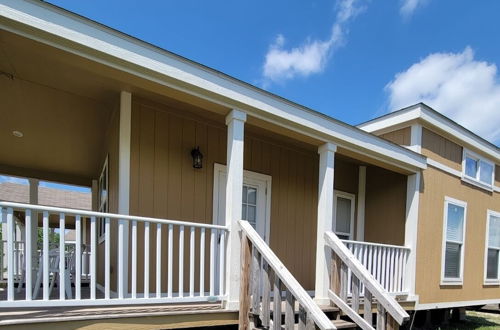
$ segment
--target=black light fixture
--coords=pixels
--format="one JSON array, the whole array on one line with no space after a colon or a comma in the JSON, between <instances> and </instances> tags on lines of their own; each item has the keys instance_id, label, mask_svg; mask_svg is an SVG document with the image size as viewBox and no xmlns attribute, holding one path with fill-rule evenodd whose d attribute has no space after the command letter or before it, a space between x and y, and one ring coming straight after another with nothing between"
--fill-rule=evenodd
<instances>
[{"instance_id":1,"label":"black light fixture","mask_svg":"<svg viewBox=\"0 0 500 330\"><path fill-rule=\"evenodd\" d=\"M199 146L191 150L191 155L193 159L193 168L197 169L201 169L202 167L202 163L203 155L200 151Z\"/></svg>"}]
</instances>

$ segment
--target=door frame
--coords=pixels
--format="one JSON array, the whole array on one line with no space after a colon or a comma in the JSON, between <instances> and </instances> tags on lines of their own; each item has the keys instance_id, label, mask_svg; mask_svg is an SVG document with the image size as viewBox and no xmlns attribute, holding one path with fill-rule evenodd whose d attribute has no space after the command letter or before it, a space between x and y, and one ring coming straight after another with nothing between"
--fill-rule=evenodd
<instances>
[{"instance_id":1,"label":"door frame","mask_svg":"<svg viewBox=\"0 0 500 330\"><path fill-rule=\"evenodd\" d=\"M265 212L264 219L265 223L264 230L264 238L265 242L269 245L270 233L270 220L271 208L272 176L264 174L246 170L244 170L243 177L243 183L245 183L245 179L250 180L263 182L265 185L265 199L266 203L264 211ZM214 163L213 194L213 218L212 220L213 224L220 224L217 222L218 216L218 211L219 205L218 201L219 195L219 177L221 173L225 173L227 176L227 169L226 165ZM247 181L249 185L252 183Z\"/></svg>"}]
</instances>

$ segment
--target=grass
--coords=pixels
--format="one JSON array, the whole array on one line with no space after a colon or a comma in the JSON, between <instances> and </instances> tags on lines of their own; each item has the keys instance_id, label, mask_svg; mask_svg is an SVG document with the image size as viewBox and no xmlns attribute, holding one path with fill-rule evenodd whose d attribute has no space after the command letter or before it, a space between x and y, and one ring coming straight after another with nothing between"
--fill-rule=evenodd
<instances>
[{"instance_id":1,"label":"grass","mask_svg":"<svg viewBox=\"0 0 500 330\"><path fill-rule=\"evenodd\" d=\"M447 326L441 327L437 329L444 330L487 330L500 329L500 314L487 313L472 311L467 311L466 317L466 321L456 322L452 322Z\"/></svg>"}]
</instances>

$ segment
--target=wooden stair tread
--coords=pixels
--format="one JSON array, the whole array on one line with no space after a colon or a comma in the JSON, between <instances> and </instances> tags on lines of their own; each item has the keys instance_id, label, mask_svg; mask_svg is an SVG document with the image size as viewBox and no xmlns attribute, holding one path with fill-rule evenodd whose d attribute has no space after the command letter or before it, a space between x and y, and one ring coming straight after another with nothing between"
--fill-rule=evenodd
<instances>
[{"instance_id":1,"label":"wooden stair tread","mask_svg":"<svg viewBox=\"0 0 500 330\"><path fill-rule=\"evenodd\" d=\"M352 329L357 327L357 325L355 323L348 321L340 319L338 320L332 320L332 322L338 330L339 329Z\"/></svg>"},{"instance_id":2,"label":"wooden stair tread","mask_svg":"<svg viewBox=\"0 0 500 330\"><path fill-rule=\"evenodd\" d=\"M339 308L335 306L325 305L319 305L320 309L324 312L328 313L329 312L338 312L339 310ZM299 308L299 303L297 302L295 302L294 310L296 314L298 314ZM281 309L283 313L284 313L286 306L286 301L282 301L281 304ZM272 300L270 303L270 308L271 314L274 309L274 303Z\"/></svg>"}]
</instances>

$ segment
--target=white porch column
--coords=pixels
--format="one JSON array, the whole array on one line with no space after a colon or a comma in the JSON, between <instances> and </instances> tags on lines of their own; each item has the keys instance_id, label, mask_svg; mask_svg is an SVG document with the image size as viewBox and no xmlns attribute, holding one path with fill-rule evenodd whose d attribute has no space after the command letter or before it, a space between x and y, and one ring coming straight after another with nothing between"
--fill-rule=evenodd
<instances>
[{"instance_id":1,"label":"white porch column","mask_svg":"<svg viewBox=\"0 0 500 330\"><path fill-rule=\"evenodd\" d=\"M129 211L130 181L130 162L131 128L131 114L132 110L131 99L131 93L122 90L120 97L119 135L118 174L118 213L128 215ZM118 228L118 257L118 295L121 299L128 294L128 265L129 223L125 220L120 220Z\"/></svg>"},{"instance_id":2,"label":"white porch column","mask_svg":"<svg viewBox=\"0 0 500 330\"><path fill-rule=\"evenodd\" d=\"M243 166L244 144L244 126L246 119L246 113L238 110L233 110L226 116L227 134L227 172L226 195L226 204L225 221L230 231L227 246L226 287L227 303L226 308L233 309L239 308L240 270L241 266L240 261L240 229L237 221L241 219L242 209Z\"/></svg>"},{"instance_id":3,"label":"white porch column","mask_svg":"<svg viewBox=\"0 0 500 330\"><path fill-rule=\"evenodd\" d=\"M357 215L357 228L356 239L359 241L364 241L365 217L365 207L366 185L366 166L359 166L358 182Z\"/></svg>"},{"instance_id":4,"label":"white porch column","mask_svg":"<svg viewBox=\"0 0 500 330\"><path fill-rule=\"evenodd\" d=\"M406 270L406 275L404 283L404 288L409 292L410 296L415 294L416 263L416 255L418 226L419 204L421 173L420 172L407 176L407 192L406 213L405 236L405 246L411 249Z\"/></svg>"},{"instance_id":5,"label":"white porch column","mask_svg":"<svg viewBox=\"0 0 500 330\"><path fill-rule=\"evenodd\" d=\"M38 213L32 210L31 233L31 238L32 256L36 256L38 248L37 246L38 234ZM29 178L29 203L34 205L38 205L38 201L39 181L38 179ZM30 239L27 236L26 239Z\"/></svg>"},{"instance_id":6,"label":"white porch column","mask_svg":"<svg viewBox=\"0 0 500 330\"><path fill-rule=\"evenodd\" d=\"M320 304L326 304L330 301L328 297L329 281L328 271L331 261L331 250L325 248L324 232L333 230L333 217L334 179L334 159L337 146L331 143L326 143L318 148L318 152L320 156L319 163L319 179L318 202L317 236L316 255L315 300Z\"/></svg>"}]
</instances>

